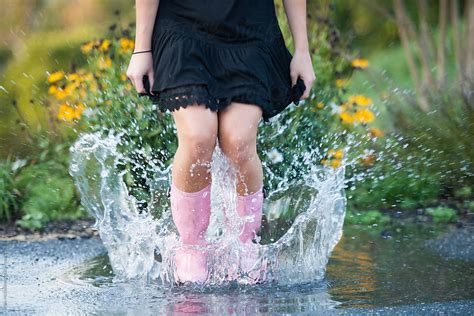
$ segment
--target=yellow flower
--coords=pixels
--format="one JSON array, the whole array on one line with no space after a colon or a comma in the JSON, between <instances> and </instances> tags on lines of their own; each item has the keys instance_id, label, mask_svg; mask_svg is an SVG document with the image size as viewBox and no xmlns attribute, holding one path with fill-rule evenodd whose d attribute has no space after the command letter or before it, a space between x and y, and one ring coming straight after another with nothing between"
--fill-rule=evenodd
<instances>
[{"instance_id":1,"label":"yellow flower","mask_svg":"<svg viewBox=\"0 0 474 316\"><path fill-rule=\"evenodd\" d=\"M74 118L78 119L81 117L83 110L84 112L85 106L83 103L79 103L74 110Z\"/></svg>"},{"instance_id":2,"label":"yellow flower","mask_svg":"<svg viewBox=\"0 0 474 316\"><path fill-rule=\"evenodd\" d=\"M372 104L374 104L373 103L372 99L367 97L363 95L353 95L355 96L350 96L348 102L352 104L356 104L360 106L368 106Z\"/></svg>"},{"instance_id":3,"label":"yellow flower","mask_svg":"<svg viewBox=\"0 0 474 316\"><path fill-rule=\"evenodd\" d=\"M367 59L355 59L352 61L352 65L354 68L365 69L369 66L369 63Z\"/></svg>"},{"instance_id":4,"label":"yellow flower","mask_svg":"<svg viewBox=\"0 0 474 316\"><path fill-rule=\"evenodd\" d=\"M110 57L108 56L102 56L99 58L98 65L100 69L103 69L111 67L112 63L112 61Z\"/></svg>"},{"instance_id":5,"label":"yellow flower","mask_svg":"<svg viewBox=\"0 0 474 316\"><path fill-rule=\"evenodd\" d=\"M126 81L128 78L125 73L121 73L120 75L120 79L123 81Z\"/></svg>"},{"instance_id":6,"label":"yellow flower","mask_svg":"<svg viewBox=\"0 0 474 316\"><path fill-rule=\"evenodd\" d=\"M316 104L312 107L311 106L311 110L312 112L316 112L319 110L317 109L322 109L324 106L325 105L321 102L320 102Z\"/></svg>"},{"instance_id":7,"label":"yellow flower","mask_svg":"<svg viewBox=\"0 0 474 316\"><path fill-rule=\"evenodd\" d=\"M329 149L327 155L328 157L332 157L338 159L342 159L344 153L343 149L339 149L337 150L333 149Z\"/></svg>"},{"instance_id":8,"label":"yellow flower","mask_svg":"<svg viewBox=\"0 0 474 316\"><path fill-rule=\"evenodd\" d=\"M376 159L376 156L372 154L368 154L360 159L362 164L368 166L372 166L374 163Z\"/></svg>"},{"instance_id":9,"label":"yellow flower","mask_svg":"<svg viewBox=\"0 0 474 316\"><path fill-rule=\"evenodd\" d=\"M334 158L338 159L342 159L343 155L344 155L344 151L341 149L337 150L336 150L333 155Z\"/></svg>"},{"instance_id":10,"label":"yellow flower","mask_svg":"<svg viewBox=\"0 0 474 316\"><path fill-rule=\"evenodd\" d=\"M323 159L320 161L321 165L327 165L327 159Z\"/></svg>"},{"instance_id":11,"label":"yellow flower","mask_svg":"<svg viewBox=\"0 0 474 316\"><path fill-rule=\"evenodd\" d=\"M81 50L84 54L88 54L94 47L95 46L99 44L97 40L92 40L94 41L90 41L82 45L81 46Z\"/></svg>"},{"instance_id":12,"label":"yellow flower","mask_svg":"<svg viewBox=\"0 0 474 316\"><path fill-rule=\"evenodd\" d=\"M71 95L69 94L73 93L77 86L75 83L69 83L65 86L64 90L67 95Z\"/></svg>"},{"instance_id":13,"label":"yellow flower","mask_svg":"<svg viewBox=\"0 0 474 316\"><path fill-rule=\"evenodd\" d=\"M111 44L111 41L107 39L104 39L101 43L99 47L99 50L102 51L107 51L109 48Z\"/></svg>"},{"instance_id":14,"label":"yellow flower","mask_svg":"<svg viewBox=\"0 0 474 316\"><path fill-rule=\"evenodd\" d=\"M345 112L343 111L347 111L353 107L353 104L348 102L346 102L342 103L339 107L340 107L340 111Z\"/></svg>"},{"instance_id":15,"label":"yellow flower","mask_svg":"<svg viewBox=\"0 0 474 316\"><path fill-rule=\"evenodd\" d=\"M354 122L355 118L353 114L349 112L345 111L341 113L340 113L339 117L343 122L351 124Z\"/></svg>"},{"instance_id":16,"label":"yellow flower","mask_svg":"<svg viewBox=\"0 0 474 316\"><path fill-rule=\"evenodd\" d=\"M355 116L355 117L358 122L367 123L368 123L374 120L375 116L372 111L371 111L367 109L360 109L356 111Z\"/></svg>"},{"instance_id":17,"label":"yellow flower","mask_svg":"<svg viewBox=\"0 0 474 316\"><path fill-rule=\"evenodd\" d=\"M74 82L80 81L80 77L78 73L70 73L72 74L68 74L67 77L69 81Z\"/></svg>"},{"instance_id":18,"label":"yellow flower","mask_svg":"<svg viewBox=\"0 0 474 316\"><path fill-rule=\"evenodd\" d=\"M58 119L63 120L67 120L69 121L75 118L76 116L75 109L71 107L65 103L64 103L60 105L58 115Z\"/></svg>"},{"instance_id":19,"label":"yellow flower","mask_svg":"<svg viewBox=\"0 0 474 316\"><path fill-rule=\"evenodd\" d=\"M56 95L56 99L61 100L65 99L68 95L68 91L64 89L60 88L58 90L57 88Z\"/></svg>"},{"instance_id":20,"label":"yellow flower","mask_svg":"<svg viewBox=\"0 0 474 316\"><path fill-rule=\"evenodd\" d=\"M133 51L134 47L134 41L130 39L126 38L122 38L119 40L120 50L123 53L125 53Z\"/></svg>"},{"instance_id":21,"label":"yellow flower","mask_svg":"<svg viewBox=\"0 0 474 316\"><path fill-rule=\"evenodd\" d=\"M340 167L341 161L342 160L336 159L335 159L331 161L331 165L333 168L337 168L339 165Z\"/></svg>"},{"instance_id":22,"label":"yellow flower","mask_svg":"<svg viewBox=\"0 0 474 316\"><path fill-rule=\"evenodd\" d=\"M384 133L379 129L375 127L371 127L373 128L369 128L368 130L371 137L378 137L383 136Z\"/></svg>"},{"instance_id":23,"label":"yellow flower","mask_svg":"<svg viewBox=\"0 0 474 316\"><path fill-rule=\"evenodd\" d=\"M88 82L93 80L94 78L94 77L93 73L89 72L87 73L83 76L83 80L85 81L89 81Z\"/></svg>"},{"instance_id":24,"label":"yellow flower","mask_svg":"<svg viewBox=\"0 0 474 316\"><path fill-rule=\"evenodd\" d=\"M64 72L62 71L58 71L51 73L48 77L48 82L51 83L58 81L64 77Z\"/></svg>"},{"instance_id":25,"label":"yellow flower","mask_svg":"<svg viewBox=\"0 0 474 316\"><path fill-rule=\"evenodd\" d=\"M48 89L48 93L53 95L57 93L58 89L56 85L51 85Z\"/></svg>"},{"instance_id":26,"label":"yellow flower","mask_svg":"<svg viewBox=\"0 0 474 316\"><path fill-rule=\"evenodd\" d=\"M346 85L348 81L347 79L337 79L336 82L335 81L337 87L341 88L345 86L346 86Z\"/></svg>"}]
</instances>

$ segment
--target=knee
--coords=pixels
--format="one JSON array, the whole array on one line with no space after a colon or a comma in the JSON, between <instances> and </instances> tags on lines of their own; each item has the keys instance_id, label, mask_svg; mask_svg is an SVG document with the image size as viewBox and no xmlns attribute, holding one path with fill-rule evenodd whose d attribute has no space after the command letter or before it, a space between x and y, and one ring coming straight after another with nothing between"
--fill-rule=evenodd
<instances>
[{"instance_id":1,"label":"knee","mask_svg":"<svg viewBox=\"0 0 474 316\"><path fill-rule=\"evenodd\" d=\"M185 151L188 156L196 160L199 159L210 159L215 148L217 141L217 133L207 130L203 129L201 130L189 130L184 133L178 137L178 145L180 149Z\"/></svg>"},{"instance_id":2,"label":"knee","mask_svg":"<svg viewBox=\"0 0 474 316\"><path fill-rule=\"evenodd\" d=\"M222 152L236 165L242 165L253 159L257 158L256 141L255 136L241 133L237 131L233 131L232 133L227 133L219 135L219 142L221 146Z\"/></svg>"}]
</instances>

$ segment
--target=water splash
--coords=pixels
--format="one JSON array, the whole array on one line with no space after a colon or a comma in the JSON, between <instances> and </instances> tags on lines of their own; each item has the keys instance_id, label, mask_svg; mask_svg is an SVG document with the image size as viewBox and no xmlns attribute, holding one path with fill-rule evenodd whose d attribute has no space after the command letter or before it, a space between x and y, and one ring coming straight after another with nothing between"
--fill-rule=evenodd
<instances>
[{"instance_id":1,"label":"water splash","mask_svg":"<svg viewBox=\"0 0 474 316\"><path fill-rule=\"evenodd\" d=\"M217 145L213 154L211 166L212 181L211 192L211 220L206 236L211 245L205 247L209 254L207 285L220 285L230 282L249 283L255 278L268 282L277 282L281 284L291 284L319 280L324 277L326 264L333 249L342 236L346 199L344 191L344 165L336 169L325 167L315 163L311 164L307 172L296 180L282 182L276 190L268 193L264 206L265 224L260 232L261 238L259 243L244 246L238 241L239 225L247 219L239 217L235 211L224 212L224 210L235 210L236 193L235 170ZM147 180L152 198L146 210L140 210L135 199L129 192L123 178L125 173L123 165L131 160L118 151L122 135L82 134L71 148L71 160L70 171L81 194L83 206L97 219L95 225L107 249L116 282L131 280L159 283L166 286L175 285L174 260L175 253L180 244L171 216L167 191L170 182L171 166L163 170L154 169L155 177ZM273 229L279 221L288 226L286 231ZM224 225L225 213L234 225ZM162 214L158 219L151 214Z\"/></svg>"}]
</instances>

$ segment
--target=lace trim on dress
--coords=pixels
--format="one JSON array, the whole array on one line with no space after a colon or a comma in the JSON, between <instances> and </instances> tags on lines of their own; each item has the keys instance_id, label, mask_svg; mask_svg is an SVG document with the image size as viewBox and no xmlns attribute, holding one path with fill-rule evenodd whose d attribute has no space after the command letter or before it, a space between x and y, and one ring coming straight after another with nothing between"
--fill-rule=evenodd
<instances>
[{"instance_id":1,"label":"lace trim on dress","mask_svg":"<svg viewBox=\"0 0 474 316\"><path fill-rule=\"evenodd\" d=\"M205 85L201 84L190 84L173 88L169 88L157 93L157 97L153 100L159 105L161 111L164 112L166 109L175 110L180 107L185 107L194 103L201 104L205 104L209 108L215 112L219 107L219 100L210 96Z\"/></svg>"},{"instance_id":2,"label":"lace trim on dress","mask_svg":"<svg viewBox=\"0 0 474 316\"><path fill-rule=\"evenodd\" d=\"M218 98L211 96L205 84L189 84L173 88L169 88L155 94L154 96L151 96L153 103L157 104L161 112L165 112L167 110L174 111L180 108L185 108L189 105L199 104L204 106L212 111L217 111L222 109L234 102L238 102L254 104L261 106L264 112L271 106L271 102L264 97L254 92L250 91L244 93L240 93L223 98Z\"/></svg>"},{"instance_id":3,"label":"lace trim on dress","mask_svg":"<svg viewBox=\"0 0 474 316\"><path fill-rule=\"evenodd\" d=\"M174 111L180 108L186 108L187 106L196 104L203 105L213 111L217 111L222 109L234 102L238 102L257 105L261 107L263 112L262 116L265 122L268 122L269 118L274 115L273 110L284 107L292 102L298 105L298 101L305 89L304 83L302 79L298 78L297 84L293 86L286 98L275 103L255 92L250 91L243 93L238 93L234 95L223 98L218 98L211 96L205 84L193 84L185 85L173 88L169 88L159 92L154 91L155 95L149 95L155 105L156 103L160 111L165 113L167 110ZM274 103L276 107L272 106Z\"/></svg>"}]
</instances>

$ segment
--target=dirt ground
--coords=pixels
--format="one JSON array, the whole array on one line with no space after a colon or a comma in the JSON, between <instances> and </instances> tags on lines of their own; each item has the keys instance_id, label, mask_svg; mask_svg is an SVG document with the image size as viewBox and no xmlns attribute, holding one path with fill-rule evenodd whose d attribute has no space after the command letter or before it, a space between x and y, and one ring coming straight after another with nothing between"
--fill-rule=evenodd
<instances>
[{"instance_id":1,"label":"dirt ground","mask_svg":"<svg viewBox=\"0 0 474 316\"><path fill-rule=\"evenodd\" d=\"M40 230L32 230L13 225L0 224L0 240L14 240L35 241L55 239L64 239L87 238L99 235L97 230L93 228L94 220L82 219L84 220L73 220L53 222L50 223Z\"/></svg>"}]
</instances>

